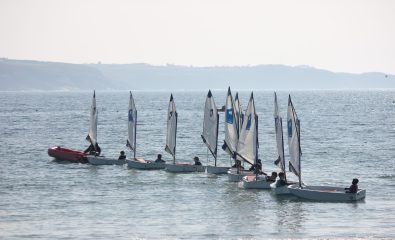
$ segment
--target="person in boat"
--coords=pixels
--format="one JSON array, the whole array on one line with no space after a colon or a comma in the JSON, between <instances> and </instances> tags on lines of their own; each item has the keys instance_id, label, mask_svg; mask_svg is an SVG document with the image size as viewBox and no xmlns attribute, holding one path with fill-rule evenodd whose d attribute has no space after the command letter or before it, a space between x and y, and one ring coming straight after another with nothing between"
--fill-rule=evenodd
<instances>
[{"instance_id":1,"label":"person in boat","mask_svg":"<svg viewBox=\"0 0 395 240\"><path fill-rule=\"evenodd\" d=\"M124 151L122 151L121 150L120 155L118 159L118 160L122 160L126 159L126 156Z\"/></svg>"},{"instance_id":2,"label":"person in boat","mask_svg":"<svg viewBox=\"0 0 395 240\"><path fill-rule=\"evenodd\" d=\"M355 178L352 180L352 184L349 188L345 188L347 194L348 193L357 193L358 189L358 184L359 180Z\"/></svg>"},{"instance_id":3,"label":"person in boat","mask_svg":"<svg viewBox=\"0 0 395 240\"><path fill-rule=\"evenodd\" d=\"M251 168L250 166L249 171L253 171L255 175L256 174L260 174L264 173L262 171L262 164L260 159L258 159L256 164L251 165Z\"/></svg>"},{"instance_id":4,"label":"person in boat","mask_svg":"<svg viewBox=\"0 0 395 240\"><path fill-rule=\"evenodd\" d=\"M158 153L157 158L155 161L157 163L163 163L166 162L162 159L162 155L160 154L159 154Z\"/></svg>"},{"instance_id":5,"label":"person in boat","mask_svg":"<svg viewBox=\"0 0 395 240\"><path fill-rule=\"evenodd\" d=\"M96 156L100 155L101 151L101 149L98 144L98 143L95 144L95 148L92 143L91 143L89 147L83 152L90 155L98 155Z\"/></svg>"},{"instance_id":6,"label":"person in boat","mask_svg":"<svg viewBox=\"0 0 395 240\"><path fill-rule=\"evenodd\" d=\"M275 182L277 177L277 172L272 172L271 176L266 176L266 181L271 181Z\"/></svg>"},{"instance_id":7,"label":"person in boat","mask_svg":"<svg viewBox=\"0 0 395 240\"><path fill-rule=\"evenodd\" d=\"M278 174L279 180L277 180L276 185L276 187L281 187L287 185L287 183L285 179L285 175L284 172L281 172Z\"/></svg>"},{"instance_id":8,"label":"person in boat","mask_svg":"<svg viewBox=\"0 0 395 240\"><path fill-rule=\"evenodd\" d=\"M236 160L234 165L231 167L234 168L245 170L243 169L245 168L241 165L241 161L240 160Z\"/></svg>"},{"instance_id":9,"label":"person in boat","mask_svg":"<svg viewBox=\"0 0 395 240\"><path fill-rule=\"evenodd\" d=\"M194 159L194 164L197 165L202 165L202 164L197 156L195 156Z\"/></svg>"}]
</instances>

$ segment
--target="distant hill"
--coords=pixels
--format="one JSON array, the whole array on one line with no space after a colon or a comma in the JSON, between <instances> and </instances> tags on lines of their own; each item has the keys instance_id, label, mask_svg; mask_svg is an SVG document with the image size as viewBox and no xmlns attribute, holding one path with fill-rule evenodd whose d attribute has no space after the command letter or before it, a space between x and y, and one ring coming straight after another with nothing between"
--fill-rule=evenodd
<instances>
[{"instance_id":1,"label":"distant hill","mask_svg":"<svg viewBox=\"0 0 395 240\"><path fill-rule=\"evenodd\" d=\"M300 89L353 89L376 88L395 88L395 76L382 73L365 73L361 74L339 73L303 66L294 67L282 65L270 65L219 67L193 67L172 65L160 66L155 66L147 64L76 64L22 60L0 59L0 91L59 90L122 90L126 89L135 90L187 89L224 89L228 86L239 90L260 89L273 89L277 90Z\"/></svg>"}]
</instances>

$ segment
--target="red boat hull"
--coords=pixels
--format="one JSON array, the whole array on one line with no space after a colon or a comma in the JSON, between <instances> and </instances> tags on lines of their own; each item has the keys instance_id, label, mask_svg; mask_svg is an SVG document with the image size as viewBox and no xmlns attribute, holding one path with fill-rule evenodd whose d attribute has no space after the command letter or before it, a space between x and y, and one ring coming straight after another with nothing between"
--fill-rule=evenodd
<instances>
[{"instance_id":1,"label":"red boat hull","mask_svg":"<svg viewBox=\"0 0 395 240\"><path fill-rule=\"evenodd\" d=\"M48 155L58 160L62 161L66 161L82 163L87 163L88 161L86 157L86 154L82 152L76 151L69 149L58 147L53 147L48 149Z\"/></svg>"}]
</instances>

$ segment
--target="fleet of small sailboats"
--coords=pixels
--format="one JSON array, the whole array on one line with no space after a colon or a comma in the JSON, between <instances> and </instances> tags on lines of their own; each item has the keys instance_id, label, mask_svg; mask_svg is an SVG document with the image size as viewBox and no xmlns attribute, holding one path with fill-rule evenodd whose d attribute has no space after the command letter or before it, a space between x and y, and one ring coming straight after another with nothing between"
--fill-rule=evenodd
<instances>
[{"instance_id":1,"label":"fleet of small sailboats","mask_svg":"<svg viewBox=\"0 0 395 240\"><path fill-rule=\"evenodd\" d=\"M128 136L126 145L133 153L133 157L129 159L124 158L108 158L100 155L100 148L97 143L97 132L98 112L96 106L96 95L94 91L90 113L90 126L87 139L90 143L90 152L82 152L59 147L48 148L48 154L58 160L64 160L74 162L88 162L94 165L121 165L126 164L130 168L145 170L154 169L164 169L171 173L204 172L216 174L227 173L230 182L239 182L238 186L247 189L268 189L272 188L275 194L290 194L305 199L317 201L333 201L338 202L357 201L365 198L366 190L360 189L355 192L350 192L341 187L323 186L310 186L303 184L301 176L301 165L300 122L298 118L290 96L288 100L287 120L289 159L289 169L298 179L298 183L290 182L287 178L284 145L282 119L279 113L276 93L274 93L274 111L275 135L278 158L274 163L280 168L280 178L273 184L273 179L269 179L264 173L257 170L258 165L261 164L258 154L259 145L258 136L258 115L256 111L253 93L252 92L244 114L237 92L234 100L229 86L225 106L225 137L223 147L235 164L231 167L217 166L219 115L211 90L209 90L205 101L203 124L202 139L207 148L207 159L210 152L214 160L214 165L203 166L199 164L183 163L176 162L176 146L178 113L177 112L173 96L171 93L167 114L167 130L165 151L171 155L173 160L170 164L163 161L150 161L136 157L137 117L137 111L132 93L130 91L128 114ZM244 170L242 162L255 167L255 172Z\"/></svg>"}]
</instances>

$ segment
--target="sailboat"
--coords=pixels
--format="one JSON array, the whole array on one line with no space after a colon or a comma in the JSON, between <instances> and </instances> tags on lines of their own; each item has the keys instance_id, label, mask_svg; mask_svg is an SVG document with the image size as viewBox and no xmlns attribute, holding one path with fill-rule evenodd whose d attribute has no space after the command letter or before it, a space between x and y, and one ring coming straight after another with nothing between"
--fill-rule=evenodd
<instances>
[{"instance_id":1,"label":"sailboat","mask_svg":"<svg viewBox=\"0 0 395 240\"><path fill-rule=\"evenodd\" d=\"M307 186L302 183L301 174L301 155L302 157L300 142L300 123L293 105L290 94L289 96L288 103L287 119L288 131L288 139L290 158L290 169L294 174L298 176L299 181L298 184L293 184L288 187L290 193L298 197L311 200L320 201L344 202L351 201L357 201L365 198L366 190L361 189L354 193L347 193L343 187L321 186Z\"/></svg>"},{"instance_id":2,"label":"sailboat","mask_svg":"<svg viewBox=\"0 0 395 240\"><path fill-rule=\"evenodd\" d=\"M128 168L131 168L145 170L163 169L165 168L165 164L164 162L160 162L148 161L141 158L136 158L136 148L137 118L137 111L132 93L130 92L129 102L128 117L128 137L126 146L132 151L133 151L133 158L127 159L126 162L128 164Z\"/></svg>"},{"instance_id":3,"label":"sailboat","mask_svg":"<svg viewBox=\"0 0 395 240\"><path fill-rule=\"evenodd\" d=\"M77 151L65 148L59 147L61 146L57 146L48 149L48 155L60 161L67 161L81 163L88 163L87 155L89 155L86 153L81 151ZM96 146L97 140L96 142L97 136L97 115L96 104L95 91L94 91L91 108L90 117L90 127L88 135L86 139L94 146Z\"/></svg>"},{"instance_id":4,"label":"sailboat","mask_svg":"<svg viewBox=\"0 0 395 240\"><path fill-rule=\"evenodd\" d=\"M284 175L284 181L280 180L278 180L274 183L271 184L271 187L277 195L284 194L290 194L290 192L288 188L289 182L287 182L286 173L285 161L284 152L284 145L283 134L282 119L279 114L279 112L276 92L274 92L274 111L275 133L276 142L278 157L276 161L273 163L279 167L281 171ZM287 184L282 184L285 183Z\"/></svg>"},{"instance_id":5,"label":"sailboat","mask_svg":"<svg viewBox=\"0 0 395 240\"><path fill-rule=\"evenodd\" d=\"M241 157L245 161L251 164L258 164L258 150L259 146L258 135L258 116L256 112L253 94L252 92L247 108L245 115L246 118L243 123L241 132L237 148L237 155ZM250 189L269 189L272 182L266 180L266 175L261 176L257 174L252 174L254 175L244 176L239 183L239 187Z\"/></svg>"},{"instance_id":6,"label":"sailboat","mask_svg":"<svg viewBox=\"0 0 395 240\"><path fill-rule=\"evenodd\" d=\"M204 167L200 165L194 165L187 163L176 163L176 141L177 125L178 113L177 113L173 95L171 94L169 103L168 107L167 120L167 127L166 144L165 151L172 155L173 159L173 164L165 163L165 170L169 172L179 173L184 172L197 172L195 171L201 172L206 171Z\"/></svg>"},{"instance_id":7,"label":"sailboat","mask_svg":"<svg viewBox=\"0 0 395 240\"><path fill-rule=\"evenodd\" d=\"M221 167L217 166L217 150L218 134L219 120L219 116L216 105L214 99L210 90L209 91L206 98L204 113L203 131L201 136L208 149L211 153L214 158L214 166L207 165L206 169L207 173L216 174L226 174L229 168L230 167Z\"/></svg>"},{"instance_id":8,"label":"sailboat","mask_svg":"<svg viewBox=\"0 0 395 240\"><path fill-rule=\"evenodd\" d=\"M95 92L94 94L91 107L90 116L90 127L88 135L86 139L92 144L90 145L96 146L97 142L97 130L98 116L98 112L96 107L96 103ZM124 161L118 161L118 159L114 159L105 157L103 156L99 156L95 154L96 155L87 155L86 157L89 162L93 165L121 165L125 163Z\"/></svg>"},{"instance_id":9,"label":"sailboat","mask_svg":"<svg viewBox=\"0 0 395 240\"><path fill-rule=\"evenodd\" d=\"M229 86L228 89L225 108L225 137L224 144L222 147L237 163L242 161L238 155L236 155L236 151L239 139L239 128L238 124L241 123L236 115L235 108L236 110L231 91ZM239 182L243 176L254 174L250 171L246 171L242 169L240 164L240 166L230 168L227 173L228 175L228 180L231 182ZM241 113L241 107L239 107Z\"/></svg>"}]
</instances>

